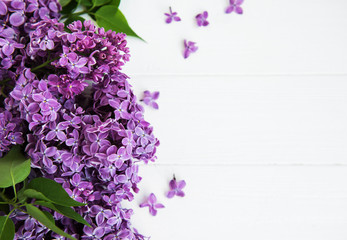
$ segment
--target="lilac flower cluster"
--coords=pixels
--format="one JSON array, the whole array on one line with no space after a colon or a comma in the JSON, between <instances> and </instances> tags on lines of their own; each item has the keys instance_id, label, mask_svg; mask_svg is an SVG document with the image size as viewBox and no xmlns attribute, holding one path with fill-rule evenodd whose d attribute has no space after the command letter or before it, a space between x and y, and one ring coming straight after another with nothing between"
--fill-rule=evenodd
<instances>
[{"instance_id":1,"label":"lilac flower cluster","mask_svg":"<svg viewBox=\"0 0 347 240\"><path fill-rule=\"evenodd\" d=\"M22 144L24 143L24 141L21 130L21 125L20 127L21 120L17 117L14 118L11 113L11 112L3 110L0 109L0 140L1 138L0 145L0 157L2 157L3 153L9 151L11 145Z\"/></svg>"},{"instance_id":2,"label":"lilac flower cluster","mask_svg":"<svg viewBox=\"0 0 347 240\"><path fill-rule=\"evenodd\" d=\"M64 31L64 24L58 22L60 6L57 1L33 0L22 0L6 1L0 0L0 20L3 27L0 31L1 60L0 77L1 94L0 103L4 107L0 111L0 154L8 151L10 144L24 144L26 152L32 160L33 176L44 176L60 183L74 200L88 204L84 206L75 208L93 227L84 227L57 213L54 214L56 222L62 229L79 239L145 239L129 224L132 210L123 208L121 204L123 200L131 201L138 190L137 184L141 180L136 162L141 161L147 163L156 159L155 153L159 142L153 134L153 129L143 116L143 107L139 105L125 74L119 71L130 56L124 34L97 28L89 21L82 23L78 21L69 25L70 33ZM12 217L16 224L16 239L42 239L61 238L45 228L34 219L15 213ZM12 63L7 65L6 60Z\"/></svg>"}]
</instances>

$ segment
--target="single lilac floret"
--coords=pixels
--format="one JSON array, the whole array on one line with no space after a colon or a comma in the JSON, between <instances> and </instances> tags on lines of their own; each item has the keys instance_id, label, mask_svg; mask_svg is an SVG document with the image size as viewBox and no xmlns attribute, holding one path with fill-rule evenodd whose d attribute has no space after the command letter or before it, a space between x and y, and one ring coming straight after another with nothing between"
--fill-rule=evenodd
<instances>
[{"instance_id":1,"label":"single lilac floret","mask_svg":"<svg viewBox=\"0 0 347 240\"><path fill-rule=\"evenodd\" d=\"M166 23L168 23L168 24L172 22L173 21L181 21L181 18L177 16L177 12L172 12L171 6L170 8L169 6L170 13L163 13L167 16Z\"/></svg>"},{"instance_id":2,"label":"single lilac floret","mask_svg":"<svg viewBox=\"0 0 347 240\"><path fill-rule=\"evenodd\" d=\"M157 203L157 199L155 195L152 193L151 193L148 198L144 203L140 204L141 209L142 208L145 207L149 207L149 211L152 216L156 216L158 207L159 208L163 208L166 207L162 204L161 203Z\"/></svg>"},{"instance_id":3,"label":"single lilac floret","mask_svg":"<svg viewBox=\"0 0 347 240\"><path fill-rule=\"evenodd\" d=\"M156 91L152 93L150 91L146 90L145 92L144 90L144 96L142 100L140 101L142 101L147 105L153 107L155 109L159 109L159 105L157 104L155 100L157 100L159 98L159 94L161 94L157 91Z\"/></svg>"},{"instance_id":4,"label":"single lilac floret","mask_svg":"<svg viewBox=\"0 0 347 240\"><path fill-rule=\"evenodd\" d=\"M185 59L189 57L191 53L193 53L197 51L198 49L198 47L194 44L196 44L195 42L191 42L191 41L184 40L184 48L185 46L184 53L184 57Z\"/></svg>"},{"instance_id":5,"label":"single lilac floret","mask_svg":"<svg viewBox=\"0 0 347 240\"><path fill-rule=\"evenodd\" d=\"M201 27L201 26L205 26L209 25L209 22L207 21L208 13L209 12L205 11L204 12L197 15L196 17L197 25Z\"/></svg>"},{"instance_id":6,"label":"single lilac floret","mask_svg":"<svg viewBox=\"0 0 347 240\"><path fill-rule=\"evenodd\" d=\"M242 14L243 12L243 10L240 5L245 1L243 0L229 0L230 3L225 12L228 14L232 12L236 12L238 14Z\"/></svg>"},{"instance_id":7,"label":"single lilac floret","mask_svg":"<svg viewBox=\"0 0 347 240\"><path fill-rule=\"evenodd\" d=\"M185 195L185 193L181 190L186 186L186 182L184 180L178 181L177 182L175 177L170 181L169 185L170 187L170 191L168 191L167 196L168 198L172 198L176 195L177 196L184 197Z\"/></svg>"}]
</instances>

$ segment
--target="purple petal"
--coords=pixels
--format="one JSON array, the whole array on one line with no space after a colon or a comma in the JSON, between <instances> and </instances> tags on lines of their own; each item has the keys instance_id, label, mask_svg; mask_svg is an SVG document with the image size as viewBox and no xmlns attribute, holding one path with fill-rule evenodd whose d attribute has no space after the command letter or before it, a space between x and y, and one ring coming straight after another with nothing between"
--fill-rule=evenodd
<instances>
[{"instance_id":1,"label":"purple petal","mask_svg":"<svg viewBox=\"0 0 347 240\"><path fill-rule=\"evenodd\" d=\"M63 142L66 140L66 136L64 132L60 131L58 131L57 134L58 139Z\"/></svg>"},{"instance_id":2,"label":"purple petal","mask_svg":"<svg viewBox=\"0 0 347 240\"><path fill-rule=\"evenodd\" d=\"M59 11L57 4L54 2L50 2L49 5L49 9L56 13Z\"/></svg>"},{"instance_id":3,"label":"purple petal","mask_svg":"<svg viewBox=\"0 0 347 240\"><path fill-rule=\"evenodd\" d=\"M141 208L150 206L150 204L146 202L143 203L139 205L140 207Z\"/></svg>"},{"instance_id":4,"label":"purple petal","mask_svg":"<svg viewBox=\"0 0 347 240\"><path fill-rule=\"evenodd\" d=\"M94 235L98 238L101 238L105 233L105 228L103 227L98 227L93 231Z\"/></svg>"},{"instance_id":5,"label":"purple petal","mask_svg":"<svg viewBox=\"0 0 347 240\"><path fill-rule=\"evenodd\" d=\"M184 57L185 59L189 57L190 53L191 52L187 49L185 49L184 53Z\"/></svg>"},{"instance_id":6,"label":"purple petal","mask_svg":"<svg viewBox=\"0 0 347 240\"><path fill-rule=\"evenodd\" d=\"M166 20L167 25L168 24L172 22L172 18L170 17L169 16Z\"/></svg>"},{"instance_id":7,"label":"purple petal","mask_svg":"<svg viewBox=\"0 0 347 240\"><path fill-rule=\"evenodd\" d=\"M172 179L169 183L170 188L173 190L177 188L177 184L176 180Z\"/></svg>"},{"instance_id":8,"label":"purple petal","mask_svg":"<svg viewBox=\"0 0 347 240\"><path fill-rule=\"evenodd\" d=\"M57 148L55 147L48 147L45 151L46 156L51 157L55 155L57 150Z\"/></svg>"},{"instance_id":9,"label":"purple petal","mask_svg":"<svg viewBox=\"0 0 347 240\"><path fill-rule=\"evenodd\" d=\"M235 11L237 14L243 14L243 10L240 6L236 6Z\"/></svg>"},{"instance_id":10,"label":"purple petal","mask_svg":"<svg viewBox=\"0 0 347 240\"><path fill-rule=\"evenodd\" d=\"M152 203L156 203L157 200L155 195L154 195L152 192L148 198L148 202L154 204Z\"/></svg>"},{"instance_id":11,"label":"purple petal","mask_svg":"<svg viewBox=\"0 0 347 240\"><path fill-rule=\"evenodd\" d=\"M153 100L157 100L159 98L160 92L159 91L155 91L153 94L152 98Z\"/></svg>"},{"instance_id":12,"label":"purple petal","mask_svg":"<svg viewBox=\"0 0 347 240\"><path fill-rule=\"evenodd\" d=\"M173 19L176 21L181 21L181 18L177 16L176 15Z\"/></svg>"},{"instance_id":13,"label":"purple petal","mask_svg":"<svg viewBox=\"0 0 347 240\"><path fill-rule=\"evenodd\" d=\"M6 15L7 11L7 5L2 1L0 1L0 15Z\"/></svg>"},{"instance_id":14,"label":"purple petal","mask_svg":"<svg viewBox=\"0 0 347 240\"><path fill-rule=\"evenodd\" d=\"M6 58L2 60L1 63L4 68L4 69L8 69L12 67L13 63L12 65L12 59L10 58Z\"/></svg>"},{"instance_id":15,"label":"purple petal","mask_svg":"<svg viewBox=\"0 0 347 240\"><path fill-rule=\"evenodd\" d=\"M159 109L159 105L157 103L153 101L151 104L151 106L155 109Z\"/></svg>"},{"instance_id":16,"label":"purple petal","mask_svg":"<svg viewBox=\"0 0 347 240\"><path fill-rule=\"evenodd\" d=\"M25 22L25 18L22 14L18 12L13 12L15 13L11 14L10 18L10 22L12 25L17 27L21 25Z\"/></svg>"},{"instance_id":17,"label":"purple petal","mask_svg":"<svg viewBox=\"0 0 347 240\"><path fill-rule=\"evenodd\" d=\"M152 216L156 216L157 212L157 210L153 208L152 209L150 206L149 211Z\"/></svg>"},{"instance_id":18,"label":"purple petal","mask_svg":"<svg viewBox=\"0 0 347 240\"><path fill-rule=\"evenodd\" d=\"M153 206L156 208L165 208L165 206L164 205L160 203L157 203Z\"/></svg>"},{"instance_id":19,"label":"purple petal","mask_svg":"<svg viewBox=\"0 0 347 240\"><path fill-rule=\"evenodd\" d=\"M115 225L119 220L119 218L117 217L112 217L107 220L107 224L113 226L111 225Z\"/></svg>"},{"instance_id":20,"label":"purple petal","mask_svg":"<svg viewBox=\"0 0 347 240\"><path fill-rule=\"evenodd\" d=\"M236 5L240 5L245 1L243 0L236 0L235 3Z\"/></svg>"},{"instance_id":21,"label":"purple petal","mask_svg":"<svg viewBox=\"0 0 347 240\"><path fill-rule=\"evenodd\" d=\"M232 6L231 4L226 10L225 12L228 14L232 12L233 12L234 8L233 4Z\"/></svg>"},{"instance_id":22,"label":"purple petal","mask_svg":"<svg viewBox=\"0 0 347 240\"><path fill-rule=\"evenodd\" d=\"M186 182L183 180L182 180L177 183L177 187L180 189L182 189L186 186Z\"/></svg>"},{"instance_id":23,"label":"purple petal","mask_svg":"<svg viewBox=\"0 0 347 240\"><path fill-rule=\"evenodd\" d=\"M54 131L50 131L46 136L46 140L51 141L54 137L55 139L56 133Z\"/></svg>"},{"instance_id":24,"label":"purple petal","mask_svg":"<svg viewBox=\"0 0 347 240\"><path fill-rule=\"evenodd\" d=\"M4 47L3 45L2 51L6 56L10 56L14 51L15 50L13 46L11 45L5 45Z\"/></svg>"},{"instance_id":25,"label":"purple petal","mask_svg":"<svg viewBox=\"0 0 347 240\"><path fill-rule=\"evenodd\" d=\"M170 198L174 197L176 192L174 191L170 191L167 193L167 197Z\"/></svg>"},{"instance_id":26,"label":"purple petal","mask_svg":"<svg viewBox=\"0 0 347 240\"><path fill-rule=\"evenodd\" d=\"M44 96L41 94L33 94L32 97L34 101L41 102L44 100Z\"/></svg>"},{"instance_id":27,"label":"purple petal","mask_svg":"<svg viewBox=\"0 0 347 240\"><path fill-rule=\"evenodd\" d=\"M186 196L185 195L185 193L184 192L179 190L180 191L177 191L176 195L182 197Z\"/></svg>"}]
</instances>

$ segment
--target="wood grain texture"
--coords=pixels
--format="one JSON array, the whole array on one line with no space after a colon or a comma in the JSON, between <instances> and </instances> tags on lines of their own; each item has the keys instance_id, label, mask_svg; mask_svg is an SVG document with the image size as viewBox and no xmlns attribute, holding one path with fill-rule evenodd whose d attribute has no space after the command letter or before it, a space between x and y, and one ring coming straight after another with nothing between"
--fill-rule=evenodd
<instances>
[{"instance_id":1,"label":"wood grain texture","mask_svg":"<svg viewBox=\"0 0 347 240\"><path fill-rule=\"evenodd\" d=\"M161 94L159 101L160 111L155 111L146 106L146 118L153 124L157 137L161 140L161 145L158 150L158 164L309 164L347 164L347 82L344 76L189 76L135 76L131 81L138 96L146 89L159 90Z\"/></svg>"},{"instance_id":2,"label":"wood grain texture","mask_svg":"<svg viewBox=\"0 0 347 240\"><path fill-rule=\"evenodd\" d=\"M324 0L294 0L290 1L282 0L265 0L261 1L251 0L245 1L243 5L244 12L242 16L235 14L223 14L228 4L228 0L219 1L203 0L154 0L148 1L134 0L122 1L121 8L133 28L146 42L140 42L136 39L129 39L129 45L131 49L132 59L126 68L128 72L146 74L160 73L165 74L187 73L196 74L265 74L274 73L278 74L307 73L326 74L347 73L347 50L345 46L347 41L347 20L345 10L347 6L347 1L341 0L332 0L328 2ZM183 39L197 42L199 50L188 59L182 59ZM180 14L182 21L166 25L164 13L168 11L169 5ZM205 10L209 12L210 25L205 28L196 27L195 16Z\"/></svg>"},{"instance_id":3,"label":"wood grain texture","mask_svg":"<svg viewBox=\"0 0 347 240\"><path fill-rule=\"evenodd\" d=\"M146 107L145 117L154 127L155 134L161 141L157 163L140 166L140 174L143 178L140 187L141 191L128 206L134 208L133 225L153 240L195 240L226 239L249 240L259 239L274 240L347 240L347 30L346 0L290 0L246 0L243 5L244 15L224 14L229 1L191 0L129 0L122 1L121 8L134 30L148 42L129 38L132 59L123 69L130 77L136 95L140 97L144 90L160 90L159 112ZM165 198L169 180L174 172L178 178L187 180L186 197L182 199L175 198L170 200ZM157 217L150 216L147 209L137 207L153 191L166 208L159 212ZM184 39L197 42L199 50L186 60L182 57ZM166 25L164 13L170 6L180 14L182 22ZM195 15L208 9L210 25L206 28L198 28L195 23Z\"/></svg>"},{"instance_id":4,"label":"wood grain texture","mask_svg":"<svg viewBox=\"0 0 347 240\"><path fill-rule=\"evenodd\" d=\"M215 239L233 239L244 240L261 239L276 240L280 239L289 240L345 240L347 235L347 185L342 183L347 181L347 167L271 167L195 166L186 167L164 166L149 166L140 167L140 173L143 177L140 187L140 192L133 203L129 205L134 208L135 213L132 219L132 224L140 231L156 239L174 240L181 239L187 240L192 239L206 240ZM168 182L174 172L178 179L184 178L188 184L185 189L186 197L180 198L166 199L165 194L168 190ZM159 202L163 203L167 208L160 209L156 218L149 215L147 208L142 209L137 206L152 192L156 194Z\"/></svg>"}]
</instances>

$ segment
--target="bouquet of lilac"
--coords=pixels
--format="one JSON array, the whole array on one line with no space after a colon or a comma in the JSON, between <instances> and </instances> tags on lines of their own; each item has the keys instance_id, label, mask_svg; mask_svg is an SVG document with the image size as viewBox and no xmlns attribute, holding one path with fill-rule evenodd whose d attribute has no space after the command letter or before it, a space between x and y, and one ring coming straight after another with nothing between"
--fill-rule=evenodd
<instances>
[{"instance_id":1,"label":"bouquet of lilac","mask_svg":"<svg viewBox=\"0 0 347 240\"><path fill-rule=\"evenodd\" d=\"M155 152L159 142L154 136L152 127L143 119L143 107L139 105L128 81L128 76L121 72L122 65L129 60L129 50L126 45L126 35L94 26L91 21L76 21L67 26L59 22L61 7L57 0L0 0L0 168L7 171L0 180L0 239L12 239L14 233L14 239L144 239L130 223L132 210L123 208L121 204L123 200L133 200L133 194L138 192L137 184L142 179L138 175L138 161L148 162L155 160Z\"/></svg>"}]
</instances>

